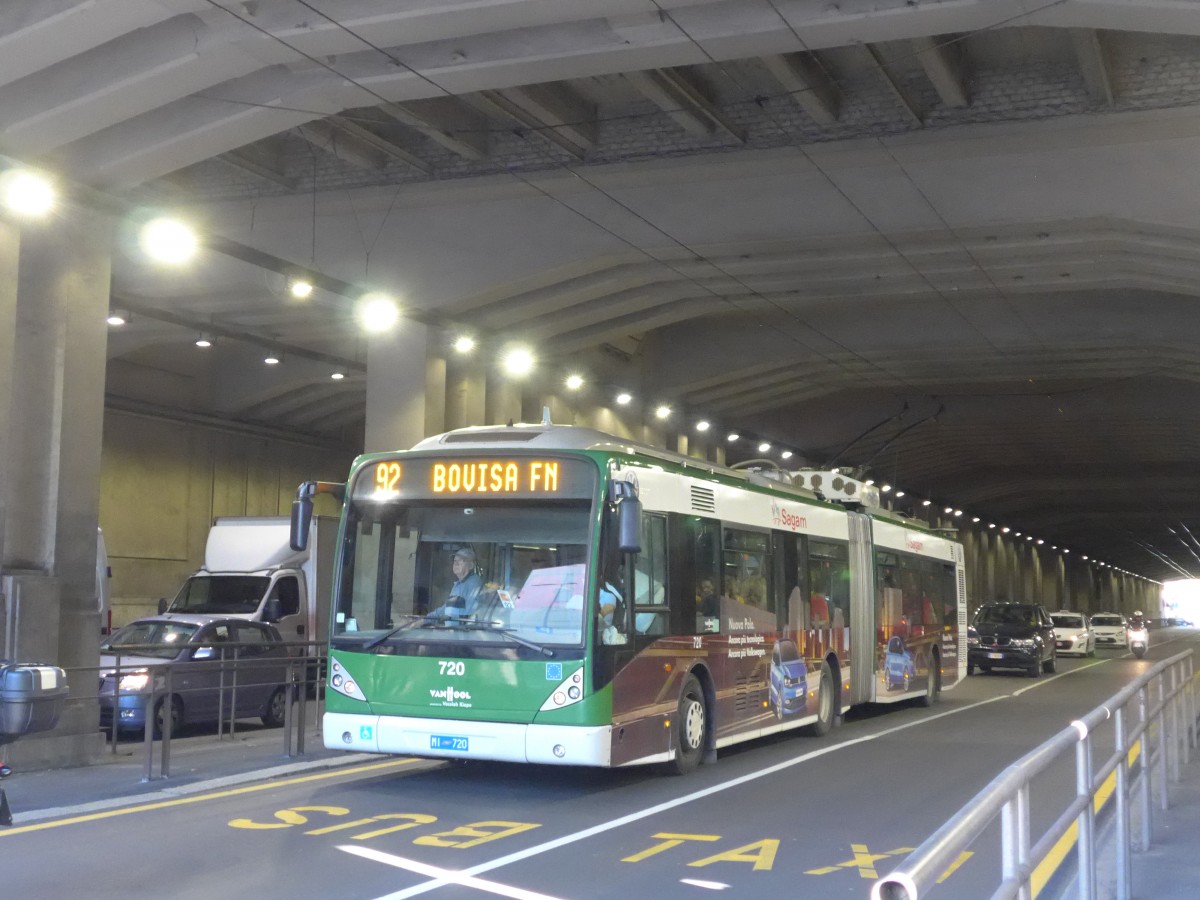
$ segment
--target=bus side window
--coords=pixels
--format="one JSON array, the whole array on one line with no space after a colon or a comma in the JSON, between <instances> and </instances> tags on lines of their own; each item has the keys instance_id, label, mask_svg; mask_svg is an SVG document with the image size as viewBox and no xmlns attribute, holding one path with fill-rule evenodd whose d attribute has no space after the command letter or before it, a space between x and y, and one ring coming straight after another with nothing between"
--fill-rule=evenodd
<instances>
[{"instance_id":1,"label":"bus side window","mask_svg":"<svg viewBox=\"0 0 1200 900\"><path fill-rule=\"evenodd\" d=\"M666 517L645 513L642 518L641 552L636 556L634 573L635 630L641 634L664 635L667 631L668 617L666 582Z\"/></svg>"},{"instance_id":2,"label":"bus side window","mask_svg":"<svg viewBox=\"0 0 1200 900\"><path fill-rule=\"evenodd\" d=\"M696 634L719 633L721 629L721 605L720 582L721 554L720 527L717 521L697 517L689 520L689 525L694 531L692 538L692 557L688 570L695 580L692 589L695 601L694 619Z\"/></svg>"}]
</instances>

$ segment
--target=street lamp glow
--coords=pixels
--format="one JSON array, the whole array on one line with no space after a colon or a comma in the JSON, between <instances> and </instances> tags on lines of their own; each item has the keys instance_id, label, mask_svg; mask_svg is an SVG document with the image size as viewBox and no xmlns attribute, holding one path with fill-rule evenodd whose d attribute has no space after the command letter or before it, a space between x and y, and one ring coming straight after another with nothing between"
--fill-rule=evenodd
<instances>
[{"instance_id":1,"label":"street lamp glow","mask_svg":"<svg viewBox=\"0 0 1200 900\"><path fill-rule=\"evenodd\" d=\"M32 171L21 169L12 169L0 176L0 201L10 211L20 216L33 217L42 217L54 207L56 193L53 184L45 177Z\"/></svg>"},{"instance_id":2,"label":"street lamp glow","mask_svg":"<svg viewBox=\"0 0 1200 900\"><path fill-rule=\"evenodd\" d=\"M147 223L140 231L140 244L143 250L151 259L165 264L178 265L188 261L194 256L198 246L198 239L194 230L179 220L168 218L158 218Z\"/></svg>"},{"instance_id":3,"label":"street lamp glow","mask_svg":"<svg viewBox=\"0 0 1200 900\"><path fill-rule=\"evenodd\" d=\"M565 387L571 391L578 391L584 386L584 378L578 374L570 374L565 381Z\"/></svg>"},{"instance_id":4,"label":"street lamp glow","mask_svg":"<svg viewBox=\"0 0 1200 900\"><path fill-rule=\"evenodd\" d=\"M534 356L528 348L522 347L515 347L508 350L504 355L502 362L503 370L511 377L524 377L534 370L535 363Z\"/></svg>"},{"instance_id":5,"label":"street lamp glow","mask_svg":"<svg viewBox=\"0 0 1200 900\"><path fill-rule=\"evenodd\" d=\"M396 303L390 296L380 293L372 293L360 298L356 310L356 317L363 330L371 334L382 334L394 328L398 322L400 316L399 309Z\"/></svg>"}]
</instances>

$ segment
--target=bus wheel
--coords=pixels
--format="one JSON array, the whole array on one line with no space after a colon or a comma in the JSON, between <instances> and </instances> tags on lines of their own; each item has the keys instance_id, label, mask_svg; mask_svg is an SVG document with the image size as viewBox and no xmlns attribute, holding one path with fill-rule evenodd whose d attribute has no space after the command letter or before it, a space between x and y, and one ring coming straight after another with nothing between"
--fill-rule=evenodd
<instances>
[{"instance_id":1,"label":"bus wheel","mask_svg":"<svg viewBox=\"0 0 1200 900\"><path fill-rule=\"evenodd\" d=\"M821 667L818 697L817 721L809 726L809 733L813 736L822 736L828 733L832 726L835 714L835 687L832 672L827 662L823 662Z\"/></svg>"},{"instance_id":2,"label":"bus wheel","mask_svg":"<svg viewBox=\"0 0 1200 900\"><path fill-rule=\"evenodd\" d=\"M693 771L698 765L703 754L707 723L704 695L699 682L694 676L689 675L685 683L678 707L676 721L677 751L671 767L675 774L683 775Z\"/></svg>"},{"instance_id":3,"label":"bus wheel","mask_svg":"<svg viewBox=\"0 0 1200 900\"><path fill-rule=\"evenodd\" d=\"M921 700L921 705L927 707L931 707L937 702L940 692L940 669L937 658L935 656L931 660L927 681L927 688L924 696Z\"/></svg>"}]
</instances>

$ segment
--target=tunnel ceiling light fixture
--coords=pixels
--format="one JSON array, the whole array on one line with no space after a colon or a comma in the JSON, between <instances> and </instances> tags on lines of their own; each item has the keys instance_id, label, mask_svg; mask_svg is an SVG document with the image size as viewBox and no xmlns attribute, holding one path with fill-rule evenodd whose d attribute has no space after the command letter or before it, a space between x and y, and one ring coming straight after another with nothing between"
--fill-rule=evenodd
<instances>
[{"instance_id":1,"label":"tunnel ceiling light fixture","mask_svg":"<svg viewBox=\"0 0 1200 900\"><path fill-rule=\"evenodd\" d=\"M344 372L339 370L335 370L337 371L332 372L330 376L332 380L339 381L343 380L346 376Z\"/></svg>"},{"instance_id":2,"label":"tunnel ceiling light fixture","mask_svg":"<svg viewBox=\"0 0 1200 900\"><path fill-rule=\"evenodd\" d=\"M789 450L783 450L780 455L782 459L786 460L791 458L793 456L793 452Z\"/></svg>"},{"instance_id":3,"label":"tunnel ceiling light fixture","mask_svg":"<svg viewBox=\"0 0 1200 900\"><path fill-rule=\"evenodd\" d=\"M711 425L709 421L705 420L699 420L694 426L696 431L701 432L706 432L710 429Z\"/></svg>"},{"instance_id":4,"label":"tunnel ceiling light fixture","mask_svg":"<svg viewBox=\"0 0 1200 900\"><path fill-rule=\"evenodd\" d=\"M148 221L141 229L138 240L144 252L154 261L170 265L180 265L192 259L197 251L199 243L196 232L190 226L178 219L163 217Z\"/></svg>"},{"instance_id":5,"label":"tunnel ceiling light fixture","mask_svg":"<svg viewBox=\"0 0 1200 900\"><path fill-rule=\"evenodd\" d=\"M670 406L665 404L661 404L655 408L655 417L660 420L665 420L670 417L672 411Z\"/></svg>"},{"instance_id":6,"label":"tunnel ceiling light fixture","mask_svg":"<svg viewBox=\"0 0 1200 900\"><path fill-rule=\"evenodd\" d=\"M263 359L264 364L271 366L279 365L282 361L282 354L270 352Z\"/></svg>"},{"instance_id":7,"label":"tunnel ceiling light fixture","mask_svg":"<svg viewBox=\"0 0 1200 900\"><path fill-rule=\"evenodd\" d=\"M460 335L455 340L453 344L453 348L457 353L465 355L471 353L475 348L476 344L475 339L467 335Z\"/></svg>"},{"instance_id":8,"label":"tunnel ceiling light fixture","mask_svg":"<svg viewBox=\"0 0 1200 900\"><path fill-rule=\"evenodd\" d=\"M116 327L120 327L126 325L130 320L130 313L126 310L118 308L112 308L106 318L106 322L109 326Z\"/></svg>"},{"instance_id":9,"label":"tunnel ceiling light fixture","mask_svg":"<svg viewBox=\"0 0 1200 900\"><path fill-rule=\"evenodd\" d=\"M758 446L758 452L763 453L768 452L771 448L771 443L763 441Z\"/></svg>"},{"instance_id":10,"label":"tunnel ceiling light fixture","mask_svg":"<svg viewBox=\"0 0 1200 900\"><path fill-rule=\"evenodd\" d=\"M534 369L536 365L535 357L529 348L522 346L516 346L507 350L502 357L502 366L504 371L509 377L522 378L530 374Z\"/></svg>"},{"instance_id":11,"label":"tunnel ceiling light fixture","mask_svg":"<svg viewBox=\"0 0 1200 900\"><path fill-rule=\"evenodd\" d=\"M628 405L633 399L631 394L627 392L621 392L616 395L615 400L616 403L621 406Z\"/></svg>"},{"instance_id":12,"label":"tunnel ceiling light fixture","mask_svg":"<svg viewBox=\"0 0 1200 900\"><path fill-rule=\"evenodd\" d=\"M201 332L194 341L195 346L202 349L207 349L213 346L213 339L208 333Z\"/></svg>"},{"instance_id":13,"label":"tunnel ceiling light fixture","mask_svg":"<svg viewBox=\"0 0 1200 900\"><path fill-rule=\"evenodd\" d=\"M399 306L393 298L386 294L380 293L369 293L362 297L357 304L355 314L360 327L369 334L381 334L391 331L398 323L400 316Z\"/></svg>"},{"instance_id":14,"label":"tunnel ceiling light fixture","mask_svg":"<svg viewBox=\"0 0 1200 900\"><path fill-rule=\"evenodd\" d=\"M906 492L902 490L897 490L895 493L895 497L898 499L902 498L906 496Z\"/></svg>"},{"instance_id":15,"label":"tunnel ceiling light fixture","mask_svg":"<svg viewBox=\"0 0 1200 900\"><path fill-rule=\"evenodd\" d=\"M740 435L735 432L730 432L727 437L727 441L731 443L736 442L740 439Z\"/></svg>"},{"instance_id":16,"label":"tunnel ceiling light fixture","mask_svg":"<svg viewBox=\"0 0 1200 900\"><path fill-rule=\"evenodd\" d=\"M52 181L46 176L31 170L22 168L12 168L0 175L0 201L6 209L18 216L30 218L40 218L48 214L55 204L57 196L57 192Z\"/></svg>"},{"instance_id":17,"label":"tunnel ceiling light fixture","mask_svg":"<svg viewBox=\"0 0 1200 900\"><path fill-rule=\"evenodd\" d=\"M314 284L306 278L296 277L289 280L289 292L293 298L302 300L310 297L314 290Z\"/></svg>"},{"instance_id":18,"label":"tunnel ceiling light fixture","mask_svg":"<svg viewBox=\"0 0 1200 900\"><path fill-rule=\"evenodd\" d=\"M574 373L567 376L564 383L567 390L574 391L580 390L583 386L585 381L582 375Z\"/></svg>"}]
</instances>

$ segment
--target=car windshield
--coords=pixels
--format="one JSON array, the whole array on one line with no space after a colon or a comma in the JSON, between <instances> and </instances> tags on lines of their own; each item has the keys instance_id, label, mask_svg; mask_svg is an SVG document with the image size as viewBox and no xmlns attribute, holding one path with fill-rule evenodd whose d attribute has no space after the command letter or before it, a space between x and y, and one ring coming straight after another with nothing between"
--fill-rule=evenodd
<instances>
[{"instance_id":1,"label":"car windshield","mask_svg":"<svg viewBox=\"0 0 1200 900\"><path fill-rule=\"evenodd\" d=\"M256 612L270 582L267 576L204 575L191 577L185 582L169 608L171 612L199 615L248 615Z\"/></svg>"},{"instance_id":2,"label":"car windshield","mask_svg":"<svg viewBox=\"0 0 1200 900\"><path fill-rule=\"evenodd\" d=\"M784 640L778 643L780 662L787 663L797 661L801 659L797 646L794 641Z\"/></svg>"},{"instance_id":3,"label":"car windshield","mask_svg":"<svg viewBox=\"0 0 1200 900\"><path fill-rule=\"evenodd\" d=\"M1015 605L1005 605L985 606L980 609L977 615L976 624L1001 625L1027 625L1035 622L1033 606Z\"/></svg>"},{"instance_id":4,"label":"car windshield","mask_svg":"<svg viewBox=\"0 0 1200 900\"><path fill-rule=\"evenodd\" d=\"M199 627L195 624L166 621L133 622L118 631L110 640L101 646L101 651L109 653L128 652L141 656L159 657L165 659L172 659L178 655L180 647L187 643Z\"/></svg>"},{"instance_id":5,"label":"car windshield","mask_svg":"<svg viewBox=\"0 0 1200 900\"><path fill-rule=\"evenodd\" d=\"M1052 618L1054 626L1062 628L1084 628L1084 623L1082 617L1078 615L1054 614Z\"/></svg>"},{"instance_id":6,"label":"car windshield","mask_svg":"<svg viewBox=\"0 0 1200 900\"><path fill-rule=\"evenodd\" d=\"M1121 626L1122 622L1119 616L1113 615L1095 615L1092 620L1093 625L1098 626Z\"/></svg>"}]
</instances>

